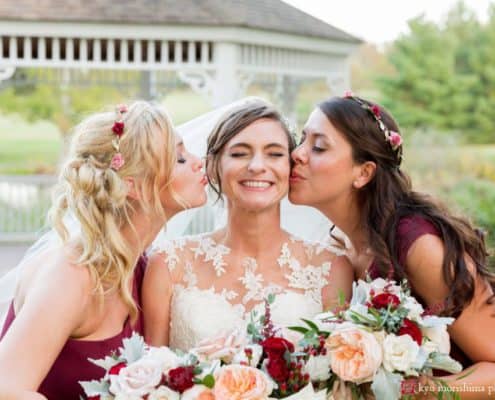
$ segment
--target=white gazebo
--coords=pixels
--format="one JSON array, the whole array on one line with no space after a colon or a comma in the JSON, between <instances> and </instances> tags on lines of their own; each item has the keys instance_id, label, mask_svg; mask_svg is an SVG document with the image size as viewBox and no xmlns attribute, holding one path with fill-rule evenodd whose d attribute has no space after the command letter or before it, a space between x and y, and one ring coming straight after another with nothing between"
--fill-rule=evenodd
<instances>
[{"instance_id":1,"label":"white gazebo","mask_svg":"<svg viewBox=\"0 0 495 400\"><path fill-rule=\"evenodd\" d=\"M296 98L301 81L317 79L326 81L331 92L339 94L349 87L350 71L347 58L362 41L279 0L145 0L123 1L97 0L0 0L0 85L13 77L16 70L26 68L39 70L54 69L62 72L60 84L64 84L64 77L90 70L114 73L125 71L141 71L149 87L157 87L168 77L173 76L204 96L213 108L243 97L248 86L254 82L270 83L269 90L287 117L294 119ZM17 218L14 234L10 233L5 237L34 238L39 227L21 223L34 218ZM206 208L189 228L189 232L200 232L211 228L211 216ZM21 183L8 181L10 186Z\"/></svg>"},{"instance_id":2,"label":"white gazebo","mask_svg":"<svg viewBox=\"0 0 495 400\"><path fill-rule=\"evenodd\" d=\"M349 72L348 57L361 41L279 0L142 0L114 2L106 0L1 0L0 5L0 81L12 77L16 69L24 67L35 68L122 70L148 71L151 82L163 71L172 72L206 98L212 106L219 106L243 96L248 85L263 76L275 77L275 92L285 113L292 114L298 83L308 79L325 79L332 92L339 93L349 86Z\"/></svg>"}]
</instances>

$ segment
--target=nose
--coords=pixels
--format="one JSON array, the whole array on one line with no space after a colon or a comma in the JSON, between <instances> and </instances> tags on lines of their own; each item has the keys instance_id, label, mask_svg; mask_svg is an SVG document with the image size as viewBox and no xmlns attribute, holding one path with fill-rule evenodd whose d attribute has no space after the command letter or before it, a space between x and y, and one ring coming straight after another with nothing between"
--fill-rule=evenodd
<instances>
[{"instance_id":1,"label":"nose","mask_svg":"<svg viewBox=\"0 0 495 400\"><path fill-rule=\"evenodd\" d=\"M252 158L251 158L249 162L248 169L249 172L256 173L265 171L265 165L262 154L254 154Z\"/></svg>"},{"instance_id":2,"label":"nose","mask_svg":"<svg viewBox=\"0 0 495 400\"><path fill-rule=\"evenodd\" d=\"M292 151L291 156L292 160L297 164L303 164L307 163L308 159L307 152L304 146L304 145L301 144Z\"/></svg>"},{"instance_id":3,"label":"nose","mask_svg":"<svg viewBox=\"0 0 495 400\"><path fill-rule=\"evenodd\" d=\"M203 159L191 154L193 171L198 171L202 169L204 165L204 161Z\"/></svg>"}]
</instances>

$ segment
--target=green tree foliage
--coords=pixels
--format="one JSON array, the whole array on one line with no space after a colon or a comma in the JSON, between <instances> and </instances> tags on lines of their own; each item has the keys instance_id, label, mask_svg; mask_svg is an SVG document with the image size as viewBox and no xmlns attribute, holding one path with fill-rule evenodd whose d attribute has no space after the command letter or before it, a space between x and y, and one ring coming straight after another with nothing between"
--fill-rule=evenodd
<instances>
[{"instance_id":1,"label":"green tree foliage","mask_svg":"<svg viewBox=\"0 0 495 400\"><path fill-rule=\"evenodd\" d=\"M62 135L68 134L73 126L80 121L82 117L90 112L101 110L105 105L118 103L122 102L122 93L115 87L91 85L87 86L74 85L69 82L64 83L56 81L56 71L47 71L45 78L52 82L44 83L37 83L35 79L36 75L32 70L19 70L13 78L13 84L0 90L0 110L5 113L17 114L31 123L41 120L48 120L54 122Z\"/></svg>"},{"instance_id":2,"label":"green tree foliage","mask_svg":"<svg viewBox=\"0 0 495 400\"><path fill-rule=\"evenodd\" d=\"M485 24L481 24L463 2L459 2L448 14L445 24L440 26L428 21L422 16L409 21L409 32L395 41L387 53L388 59L395 69L391 75L378 77L377 82L383 96L382 100L405 128L423 128L432 127L446 132L459 131L469 142L495 142L495 120L491 111L495 105L495 16L495 7L491 8L489 21Z\"/></svg>"}]
</instances>

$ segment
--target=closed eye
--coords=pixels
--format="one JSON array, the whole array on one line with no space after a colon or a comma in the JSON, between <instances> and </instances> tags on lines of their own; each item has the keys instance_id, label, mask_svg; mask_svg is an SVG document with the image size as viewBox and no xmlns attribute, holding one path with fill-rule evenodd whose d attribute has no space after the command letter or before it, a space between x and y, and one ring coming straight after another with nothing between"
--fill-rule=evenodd
<instances>
[{"instance_id":1,"label":"closed eye","mask_svg":"<svg viewBox=\"0 0 495 400\"><path fill-rule=\"evenodd\" d=\"M320 153L325 151L326 149L316 146L313 146L312 149L314 151Z\"/></svg>"},{"instance_id":2,"label":"closed eye","mask_svg":"<svg viewBox=\"0 0 495 400\"><path fill-rule=\"evenodd\" d=\"M247 155L247 153L239 152L234 152L236 153L231 153L230 156L236 158L242 157Z\"/></svg>"},{"instance_id":3,"label":"closed eye","mask_svg":"<svg viewBox=\"0 0 495 400\"><path fill-rule=\"evenodd\" d=\"M272 157L283 157L287 155L283 153L280 153L276 152L278 153L273 152L275 153L270 153L268 154Z\"/></svg>"}]
</instances>

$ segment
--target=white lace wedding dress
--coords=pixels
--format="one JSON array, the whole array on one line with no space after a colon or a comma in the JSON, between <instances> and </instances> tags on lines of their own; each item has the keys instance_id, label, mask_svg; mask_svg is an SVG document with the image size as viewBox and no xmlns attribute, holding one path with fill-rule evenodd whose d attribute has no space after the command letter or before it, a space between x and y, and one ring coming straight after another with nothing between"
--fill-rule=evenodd
<instances>
[{"instance_id":1,"label":"white lace wedding dress","mask_svg":"<svg viewBox=\"0 0 495 400\"><path fill-rule=\"evenodd\" d=\"M311 243L292 236L280 246L278 257L260 267L255 258L232 259L231 249L214 241L210 234L186 237L164 242L160 250L164 256L172 277L173 283L170 318L170 348L187 350L197 345L201 340L213 337L224 331L244 326L249 316L249 312L255 307L264 307L264 299L270 294L275 294L275 300L271 307L272 320L276 325L287 326L299 323L301 318L309 318L323 311L322 291L330 282L332 260L342 252L338 249L321 243Z\"/></svg>"}]
</instances>

